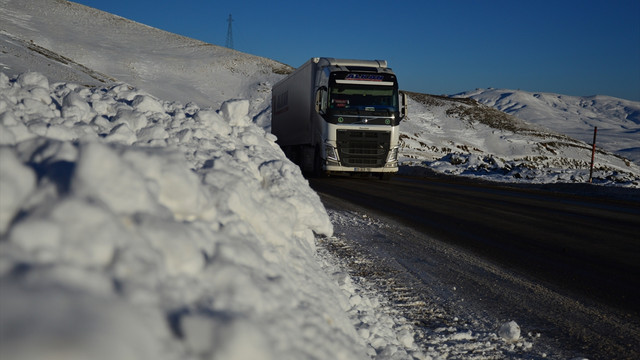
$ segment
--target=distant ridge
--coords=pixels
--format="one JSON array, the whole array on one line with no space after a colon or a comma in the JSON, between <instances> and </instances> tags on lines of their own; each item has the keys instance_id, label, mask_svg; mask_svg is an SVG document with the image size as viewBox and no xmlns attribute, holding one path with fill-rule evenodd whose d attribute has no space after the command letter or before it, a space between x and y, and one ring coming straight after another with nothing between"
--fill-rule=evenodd
<instances>
[{"instance_id":1,"label":"distant ridge","mask_svg":"<svg viewBox=\"0 0 640 360\"><path fill-rule=\"evenodd\" d=\"M548 128L586 142L592 143L594 127L598 127L597 145L601 147L634 161L640 164L640 102L633 101L602 95L580 97L549 93L502 89L476 89L476 90L453 95L456 98L471 98L481 103L517 117L530 123L543 125Z\"/></svg>"}]
</instances>

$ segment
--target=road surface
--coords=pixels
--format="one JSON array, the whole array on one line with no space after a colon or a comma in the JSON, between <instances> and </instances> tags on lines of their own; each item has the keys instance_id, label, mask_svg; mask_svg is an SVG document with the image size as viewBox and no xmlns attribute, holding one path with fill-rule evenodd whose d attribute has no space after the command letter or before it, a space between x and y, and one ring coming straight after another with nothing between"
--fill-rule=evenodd
<instances>
[{"instance_id":1,"label":"road surface","mask_svg":"<svg viewBox=\"0 0 640 360\"><path fill-rule=\"evenodd\" d=\"M517 313L556 338L586 352L601 356L615 354L620 358L632 358L639 354L640 320L640 191L632 189L614 190L588 185L510 186L458 178L437 176L429 178L397 177L388 182L369 179L335 178L311 179L310 184L320 195L327 207L343 209L355 206L405 226L413 231L396 230L403 236L386 235L368 245L394 258L397 263L425 283L431 278L439 278L450 286L463 287L467 298L478 299L473 307L498 314Z\"/></svg>"}]
</instances>

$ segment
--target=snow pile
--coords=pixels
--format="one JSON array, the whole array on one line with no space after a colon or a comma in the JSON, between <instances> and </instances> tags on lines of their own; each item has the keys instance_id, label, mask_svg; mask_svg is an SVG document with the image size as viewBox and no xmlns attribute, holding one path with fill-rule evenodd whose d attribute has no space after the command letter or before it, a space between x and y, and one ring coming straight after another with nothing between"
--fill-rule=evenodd
<instances>
[{"instance_id":1,"label":"snow pile","mask_svg":"<svg viewBox=\"0 0 640 360\"><path fill-rule=\"evenodd\" d=\"M207 358L242 359L355 359L366 355L364 344L341 305L349 303L340 289L328 278L315 258L314 233L330 235L333 227L318 197L311 191L296 166L287 161L272 137L248 118L249 104L246 100L227 100L218 111L165 101L123 84L93 89L67 83L51 83L40 73L26 73L11 79L0 72L0 230L1 358L63 357L67 359L170 359Z\"/></svg>"}]
</instances>

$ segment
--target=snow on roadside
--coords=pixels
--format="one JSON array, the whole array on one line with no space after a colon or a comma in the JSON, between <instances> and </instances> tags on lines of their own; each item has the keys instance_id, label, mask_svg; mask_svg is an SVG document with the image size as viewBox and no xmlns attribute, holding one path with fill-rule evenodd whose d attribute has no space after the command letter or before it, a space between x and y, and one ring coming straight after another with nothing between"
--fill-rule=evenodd
<instances>
[{"instance_id":1,"label":"snow on roadside","mask_svg":"<svg viewBox=\"0 0 640 360\"><path fill-rule=\"evenodd\" d=\"M380 287L369 286L361 279L350 274L349 267L340 257L335 255L332 248L341 241L333 237L319 238L318 259L324 269L337 282L348 301L343 307L347 312L355 329L367 347L367 354L376 359L428 359L421 349L419 345L415 343L416 329L407 319L398 314L385 296L379 292Z\"/></svg>"},{"instance_id":2,"label":"snow on roadside","mask_svg":"<svg viewBox=\"0 0 640 360\"><path fill-rule=\"evenodd\" d=\"M386 231L398 232L385 222L357 211L336 210L329 208L328 213L335 227L335 235L319 239L318 255L326 271L335 278L351 304L359 304L348 311L358 333L366 341L369 353L382 359L547 359L549 347L538 343L541 334L534 332L522 333L519 325L514 321L506 321L493 330L482 323L495 323L497 319L484 319L470 318L451 309L442 298L430 298L420 288L425 285L405 275L393 265L394 261L376 255L377 250L370 240L364 240L368 248L364 250L359 248L362 239L380 239ZM551 353L551 358L564 358L558 354Z\"/></svg>"},{"instance_id":3,"label":"snow on roadside","mask_svg":"<svg viewBox=\"0 0 640 360\"><path fill-rule=\"evenodd\" d=\"M0 72L0 307L1 358L63 357L67 359L192 359L349 359L366 358L366 347L343 307L349 301L315 259L314 233L331 236L333 227L319 199L301 175L298 168L286 160L271 136L247 117L249 101L229 100L216 110L161 100L124 84L94 89L67 83L51 83L40 73L24 73L12 79Z\"/></svg>"}]
</instances>

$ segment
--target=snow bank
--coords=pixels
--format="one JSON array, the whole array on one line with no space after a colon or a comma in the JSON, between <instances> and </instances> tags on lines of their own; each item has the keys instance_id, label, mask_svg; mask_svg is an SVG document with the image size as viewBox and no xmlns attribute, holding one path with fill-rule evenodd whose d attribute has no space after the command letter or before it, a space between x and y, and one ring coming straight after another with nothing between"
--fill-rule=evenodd
<instances>
[{"instance_id":1,"label":"snow bank","mask_svg":"<svg viewBox=\"0 0 640 360\"><path fill-rule=\"evenodd\" d=\"M253 123L247 115L248 100L228 100L219 111L164 101L123 84L97 89L65 83L50 83L42 74L26 73L11 79L0 72L0 310L1 358L63 357L67 359L185 359L192 358L261 359L357 359L367 351L343 309L335 304L348 302L342 291L322 270L315 258L314 233L332 235L332 225L318 197L312 192L296 166L287 160L275 143L275 138Z\"/></svg>"}]
</instances>

